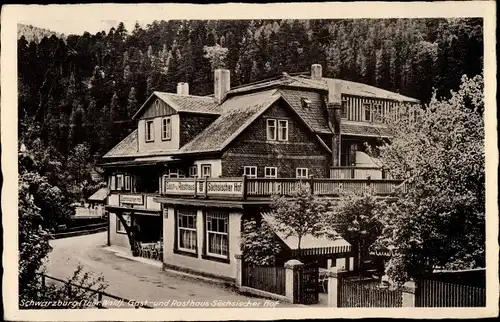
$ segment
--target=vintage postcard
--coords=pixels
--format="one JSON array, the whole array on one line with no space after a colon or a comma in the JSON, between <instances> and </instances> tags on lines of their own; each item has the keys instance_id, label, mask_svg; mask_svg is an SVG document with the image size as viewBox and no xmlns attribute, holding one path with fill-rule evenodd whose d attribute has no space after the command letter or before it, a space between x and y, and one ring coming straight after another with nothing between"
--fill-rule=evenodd
<instances>
[{"instance_id":1,"label":"vintage postcard","mask_svg":"<svg viewBox=\"0 0 500 322\"><path fill-rule=\"evenodd\" d=\"M2 198L5 273L3 295L6 320L38 321L159 320L252 320L355 317L489 317L498 315L498 245L496 101L495 3L490 1L382 3L182 4L110 4L33 6L13 5L2 7L1 86Z\"/></svg>"}]
</instances>

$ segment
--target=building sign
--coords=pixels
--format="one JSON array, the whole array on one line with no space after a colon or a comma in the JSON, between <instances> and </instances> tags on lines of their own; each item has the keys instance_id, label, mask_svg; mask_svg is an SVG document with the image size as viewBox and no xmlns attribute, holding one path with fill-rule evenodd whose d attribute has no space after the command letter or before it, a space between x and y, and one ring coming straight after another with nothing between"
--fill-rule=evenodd
<instances>
[{"instance_id":1,"label":"building sign","mask_svg":"<svg viewBox=\"0 0 500 322\"><path fill-rule=\"evenodd\" d=\"M234 182L207 182L207 191L208 195L242 195L243 193L243 186L241 181L237 182L232 181Z\"/></svg>"},{"instance_id":2,"label":"building sign","mask_svg":"<svg viewBox=\"0 0 500 322\"><path fill-rule=\"evenodd\" d=\"M122 194L124 195L120 195L120 203L123 204L129 204L142 205L144 204L143 195L138 195Z\"/></svg>"},{"instance_id":3,"label":"building sign","mask_svg":"<svg viewBox=\"0 0 500 322\"><path fill-rule=\"evenodd\" d=\"M213 195L234 196L243 196L243 185L242 181L221 181L220 179L216 181L210 181L210 179L201 181L187 181L183 179L178 180L169 178L165 180L163 194L186 195L195 195L195 188L196 190L196 195L201 196L205 194L209 196Z\"/></svg>"},{"instance_id":4,"label":"building sign","mask_svg":"<svg viewBox=\"0 0 500 322\"><path fill-rule=\"evenodd\" d=\"M164 184L164 193L167 194L177 194L181 195L185 194L194 195L195 189L195 185L194 181L175 181L171 179L166 178Z\"/></svg>"}]
</instances>

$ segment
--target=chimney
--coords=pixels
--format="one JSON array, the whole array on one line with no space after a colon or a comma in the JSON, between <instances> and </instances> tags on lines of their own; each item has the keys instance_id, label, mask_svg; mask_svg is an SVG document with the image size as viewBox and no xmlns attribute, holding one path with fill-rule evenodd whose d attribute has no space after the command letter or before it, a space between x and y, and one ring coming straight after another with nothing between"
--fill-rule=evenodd
<instances>
[{"instance_id":1,"label":"chimney","mask_svg":"<svg viewBox=\"0 0 500 322\"><path fill-rule=\"evenodd\" d=\"M311 67L311 79L314 80L321 80L322 78L322 66L319 64L313 64Z\"/></svg>"},{"instance_id":2,"label":"chimney","mask_svg":"<svg viewBox=\"0 0 500 322\"><path fill-rule=\"evenodd\" d=\"M177 94L184 95L189 95L189 84L184 82L179 82L177 86Z\"/></svg>"},{"instance_id":3,"label":"chimney","mask_svg":"<svg viewBox=\"0 0 500 322\"><path fill-rule=\"evenodd\" d=\"M328 122L329 126L333 133L332 146L332 166L340 166L340 143L341 111L342 106L341 93L341 89L340 84L337 80L333 79L327 79L328 95L327 107L328 117Z\"/></svg>"},{"instance_id":4,"label":"chimney","mask_svg":"<svg viewBox=\"0 0 500 322\"><path fill-rule=\"evenodd\" d=\"M230 89L230 71L227 69L216 69L214 72L214 97L218 104L222 104L224 101Z\"/></svg>"}]
</instances>

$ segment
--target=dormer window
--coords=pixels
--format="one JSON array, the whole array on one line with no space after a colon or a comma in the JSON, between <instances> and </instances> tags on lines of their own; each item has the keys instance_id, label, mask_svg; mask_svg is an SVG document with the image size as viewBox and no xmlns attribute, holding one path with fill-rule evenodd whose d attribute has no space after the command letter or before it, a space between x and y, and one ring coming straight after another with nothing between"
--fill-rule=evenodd
<instances>
[{"instance_id":1,"label":"dormer window","mask_svg":"<svg viewBox=\"0 0 500 322\"><path fill-rule=\"evenodd\" d=\"M171 118L169 117L166 117L162 118L162 140L171 140L172 127L171 124Z\"/></svg>"},{"instance_id":2,"label":"dormer window","mask_svg":"<svg viewBox=\"0 0 500 322\"><path fill-rule=\"evenodd\" d=\"M303 97L302 96L301 101L302 108L310 108L311 104L311 101L308 99Z\"/></svg>"},{"instance_id":3,"label":"dormer window","mask_svg":"<svg viewBox=\"0 0 500 322\"><path fill-rule=\"evenodd\" d=\"M145 138L146 142L150 142L154 141L154 124L153 120L147 120L145 123L146 127L145 132Z\"/></svg>"}]
</instances>

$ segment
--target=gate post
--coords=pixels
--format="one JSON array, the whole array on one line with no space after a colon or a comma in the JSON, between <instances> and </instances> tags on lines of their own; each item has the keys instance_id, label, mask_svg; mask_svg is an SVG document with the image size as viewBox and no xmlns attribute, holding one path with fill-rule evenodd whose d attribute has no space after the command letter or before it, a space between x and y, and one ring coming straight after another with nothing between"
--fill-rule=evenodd
<instances>
[{"instance_id":1,"label":"gate post","mask_svg":"<svg viewBox=\"0 0 500 322\"><path fill-rule=\"evenodd\" d=\"M408 281L403 285L402 290L402 307L416 307L416 283L413 281Z\"/></svg>"},{"instance_id":2,"label":"gate post","mask_svg":"<svg viewBox=\"0 0 500 322\"><path fill-rule=\"evenodd\" d=\"M239 289L242 285L242 281L243 277L242 275L243 271L242 262L242 255L240 254L235 254L236 264L236 270L235 277L236 285Z\"/></svg>"},{"instance_id":3,"label":"gate post","mask_svg":"<svg viewBox=\"0 0 500 322\"><path fill-rule=\"evenodd\" d=\"M339 280L346 271L344 268L330 267L327 272L328 282L328 307L339 307L340 280Z\"/></svg>"},{"instance_id":4,"label":"gate post","mask_svg":"<svg viewBox=\"0 0 500 322\"><path fill-rule=\"evenodd\" d=\"M292 303L298 303L299 291L300 284L299 277L299 270L305 265L298 260L293 259L288 261L284 264L285 270L286 268L285 275L285 294L287 298L291 300Z\"/></svg>"}]
</instances>

